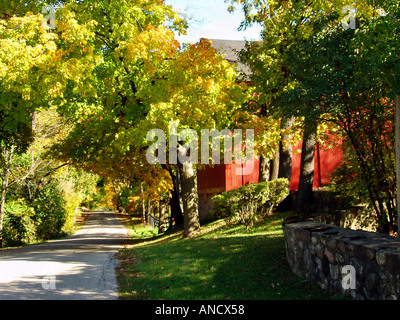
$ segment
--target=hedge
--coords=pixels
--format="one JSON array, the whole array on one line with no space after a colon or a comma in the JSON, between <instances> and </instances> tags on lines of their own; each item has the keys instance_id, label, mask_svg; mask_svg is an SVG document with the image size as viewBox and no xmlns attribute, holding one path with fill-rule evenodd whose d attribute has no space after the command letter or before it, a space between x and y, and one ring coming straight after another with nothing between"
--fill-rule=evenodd
<instances>
[{"instance_id":1,"label":"hedge","mask_svg":"<svg viewBox=\"0 0 400 320\"><path fill-rule=\"evenodd\" d=\"M289 192L289 180L281 178L276 180L254 184L248 184L237 189L221 193L211 198L213 205L213 212L217 218L224 218L229 217L236 218L248 228L252 227L255 221L260 217L264 217L271 213L276 206L288 196Z\"/></svg>"}]
</instances>

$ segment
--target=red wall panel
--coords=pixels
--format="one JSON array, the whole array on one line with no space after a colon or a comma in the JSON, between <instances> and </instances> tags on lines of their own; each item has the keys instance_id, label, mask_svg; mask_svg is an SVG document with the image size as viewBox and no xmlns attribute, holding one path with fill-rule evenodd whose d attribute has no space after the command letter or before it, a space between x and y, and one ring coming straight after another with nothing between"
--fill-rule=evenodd
<instances>
[{"instance_id":1,"label":"red wall panel","mask_svg":"<svg viewBox=\"0 0 400 320\"><path fill-rule=\"evenodd\" d=\"M254 169L251 175L236 175L236 169L243 170L243 164L216 165L212 168L209 166L202 170L198 170L197 176L198 184L198 190L199 194L208 194L232 190L249 183L257 183L259 179L259 157L256 157L254 163ZM329 175L332 171L342 163L343 151L340 144L333 149L328 149L318 144L315 151L315 160L314 183L313 188L316 189L330 182ZM293 147L292 170L292 174L290 186L290 190L294 191L298 190L300 175L301 155L302 141L299 144Z\"/></svg>"},{"instance_id":2,"label":"red wall panel","mask_svg":"<svg viewBox=\"0 0 400 320\"><path fill-rule=\"evenodd\" d=\"M316 189L330 182L329 176L332 171L342 163L343 154L343 150L340 144L336 146L332 149L328 149L321 145L317 144L315 152L314 173L314 181L313 188ZM292 174L290 186L290 190L294 191L298 190L300 175L301 155L302 141L299 144L293 147L292 170Z\"/></svg>"},{"instance_id":3,"label":"red wall panel","mask_svg":"<svg viewBox=\"0 0 400 320\"><path fill-rule=\"evenodd\" d=\"M206 193L206 191L210 191L210 189L221 189L220 193L221 192L226 191L226 184L225 180L226 174L225 175L226 169L224 165L214 165L213 167L207 166L203 169L197 170L197 185L199 194L202 193Z\"/></svg>"},{"instance_id":4,"label":"red wall panel","mask_svg":"<svg viewBox=\"0 0 400 320\"><path fill-rule=\"evenodd\" d=\"M197 178L198 190L199 194L210 193L216 189L226 191L232 190L249 183L257 183L259 179L259 157L256 157L254 161L254 167L251 174L248 175L236 174L236 170L239 170L239 172L243 172L245 164L240 164L216 165L212 168L211 166L206 166L205 169L197 171Z\"/></svg>"}]
</instances>

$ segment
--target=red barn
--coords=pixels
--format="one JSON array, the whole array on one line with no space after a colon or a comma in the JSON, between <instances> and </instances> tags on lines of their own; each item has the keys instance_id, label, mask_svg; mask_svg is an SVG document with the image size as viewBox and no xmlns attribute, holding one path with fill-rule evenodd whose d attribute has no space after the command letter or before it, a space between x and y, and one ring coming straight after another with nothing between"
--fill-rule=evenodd
<instances>
[{"instance_id":1,"label":"red barn","mask_svg":"<svg viewBox=\"0 0 400 320\"><path fill-rule=\"evenodd\" d=\"M197 183L199 198L199 213L201 221L211 220L215 217L210 213L211 205L210 201L211 197L217 194L239 188L241 186L251 183L258 183L259 179L259 163L260 165L259 157L256 157L254 163L254 171L249 175L237 175L237 169L242 170L245 164L236 164L234 163L225 165L221 164L212 166L207 166L203 169L197 170Z\"/></svg>"},{"instance_id":2,"label":"red barn","mask_svg":"<svg viewBox=\"0 0 400 320\"><path fill-rule=\"evenodd\" d=\"M201 220L214 219L210 212L210 200L213 195L238 188L249 183L257 183L259 180L259 157L256 157L254 165L254 171L249 175L237 175L236 171L238 167L243 169L243 165L236 164L208 166L204 169L197 172L197 183L199 198L199 211ZM324 185L329 183L329 174L342 163L342 157L343 153L340 145L331 150L317 144L315 152L314 190ZM245 48L246 41L241 41L221 40L211 39L211 45L224 55L226 60L235 65L237 69L246 75L250 75L251 71L248 67L240 62L238 58L238 52ZM298 145L293 147L292 170L292 174L290 186L291 191L298 191L300 175L301 155L302 141Z\"/></svg>"},{"instance_id":3,"label":"red barn","mask_svg":"<svg viewBox=\"0 0 400 320\"><path fill-rule=\"evenodd\" d=\"M243 164L216 165L213 167L207 165L205 169L197 171L197 183L199 198L199 207L200 219L205 220L214 218L210 213L211 206L210 201L212 196L223 192L235 189L247 184L259 182L259 157L255 157L254 171L249 175L236 175L237 168L243 168ZM342 163L343 151L340 144L333 149L329 149L317 144L315 152L314 167L314 183L313 188L317 189L325 185L330 183L329 174ZM292 173L290 187L291 191L298 191L300 177L301 155L302 141L299 144L293 147L292 168Z\"/></svg>"},{"instance_id":4,"label":"red barn","mask_svg":"<svg viewBox=\"0 0 400 320\"><path fill-rule=\"evenodd\" d=\"M330 183L329 174L336 168L341 165L343 156L343 150L341 144L339 144L332 149L329 149L317 143L315 152L314 167L314 181L313 188L314 190L319 188ZM297 191L298 189L300 177L301 155L302 141L299 144L293 147L292 168L292 175L290 185L290 191Z\"/></svg>"},{"instance_id":5,"label":"red barn","mask_svg":"<svg viewBox=\"0 0 400 320\"><path fill-rule=\"evenodd\" d=\"M244 164L236 164L234 163L225 165L221 164L212 166L206 166L205 169L201 169L197 171L197 179L198 193L206 202L210 196L235 189L250 183L258 183L259 179L259 157L256 157L254 163L254 171L249 175L237 175L236 169L243 170Z\"/></svg>"}]
</instances>

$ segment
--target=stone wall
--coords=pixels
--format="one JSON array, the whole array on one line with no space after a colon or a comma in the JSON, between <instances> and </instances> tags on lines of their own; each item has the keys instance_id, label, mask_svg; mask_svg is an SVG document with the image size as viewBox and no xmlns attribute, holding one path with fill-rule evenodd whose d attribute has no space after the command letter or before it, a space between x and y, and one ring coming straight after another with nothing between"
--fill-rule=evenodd
<instances>
[{"instance_id":1,"label":"stone wall","mask_svg":"<svg viewBox=\"0 0 400 320\"><path fill-rule=\"evenodd\" d=\"M400 239L381 234L358 230L345 229L315 221L303 221L301 222L284 223L283 228L285 239L287 260L293 272L316 282L325 290L330 293L341 293L356 299L400 299Z\"/></svg>"},{"instance_id":2,"label":"stone wall","mask_svg":"<svg viewBox=\"0 0 400 320\"><path fill-rule=\"evenodd\" d=\"M361 229L367 231L376 232L376 219L373 213L364 210L366 206L360 205L356 206L352 206L342 210L338 210L331 212L327 212L315 215L313 219L322 223L335 225L344 228L349 228L354 230Z\"/></svg>"},{"instance_id":3,"label":"stone wall","mask_svg":"<svg viewBox=\"0 0 400 320\"><path fill-rule=\"evenodd\" d=\"M368 231L376 231L376 226L374 213L370 211L365 211L366 206L361 204L359 205L347 206L343 207L340 203L343 199L341 200L340 196L336 193L328 191L314 190L313 195L315 206L315 212L312 216L313 219L327 224L332 224L343 228L360 229ZM278 206L278 210L285 211L293 210L296 205L297 191L291 191L289 196Z\"/></svg>"}]
</instances>

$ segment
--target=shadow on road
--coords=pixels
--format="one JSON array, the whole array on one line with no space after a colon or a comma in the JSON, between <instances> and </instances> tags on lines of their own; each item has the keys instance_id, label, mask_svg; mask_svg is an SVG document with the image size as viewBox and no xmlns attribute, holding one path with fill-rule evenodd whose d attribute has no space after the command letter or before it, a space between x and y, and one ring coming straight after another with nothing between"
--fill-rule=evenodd
<instances>
[{"instance_id":1,"label":"shadow on road","mask_svg":"<svg viewBox=\"0 0 400 320\"><path fill-rule=\"evenodd\" d=\"M124 245L127 239L126 230L114 213L108 212L90 212L83 228L74 235L69 237L35 245L0 251L0 299L116 299L118 290L114 269L117 263L114 257L115 253Z\"/></svg>"}]
</instances>

